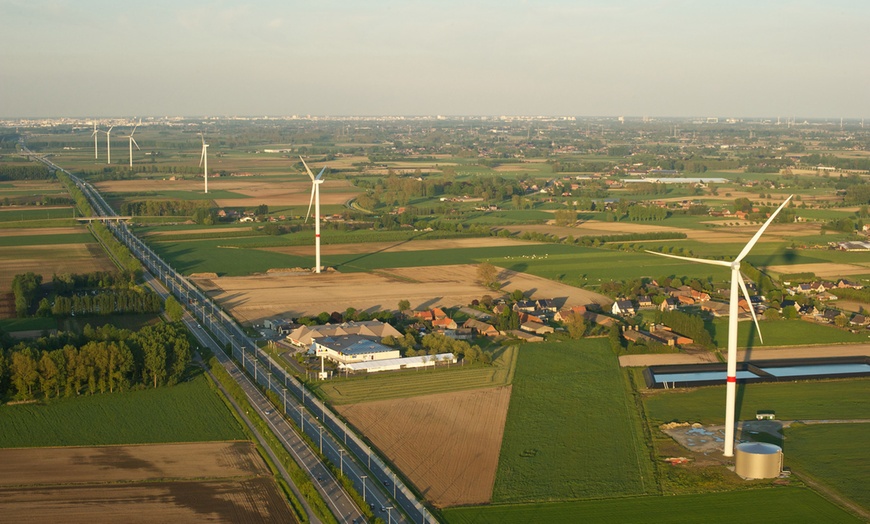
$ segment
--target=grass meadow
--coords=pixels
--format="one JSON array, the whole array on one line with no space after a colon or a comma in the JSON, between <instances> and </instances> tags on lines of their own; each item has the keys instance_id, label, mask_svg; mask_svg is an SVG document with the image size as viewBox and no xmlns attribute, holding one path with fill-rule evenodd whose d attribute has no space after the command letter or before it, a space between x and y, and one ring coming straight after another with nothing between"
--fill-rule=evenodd
<instances>
[{"instance_id":1,"label":"grass meadow","mask_svg":"<svg viewBox=\"0 0 870 524\"><path fill-rule=\"evenodd\" d=\"M19 208L4 209L0 208L0 223L11 222L45 220L68 219L76 218L72 207L53 207L49 208L31 207L17 207Z\"/></svg>"},{"instance_id":2,"label":"grass meadow","mask_svg":"<svg viewBox=\"0 0 870 524\"><path fill-rule=\"evenodd\" d=\"M870 512L870 490L866 489L870 481L870 452L867 445L869 432L867 424L850 424L801 425L789 427L785 431L786 439L783 446L785 464L800 474L808 476L830 487Z\"/></svg>"},{"instance_id":3,"label":"grass meadow","mask_svg":"<svg viewBox=\"0 0 870 524\"><path fill-rule=\"evenodd\" d=\"M859 379L819 380L801 382L737 384L737 420L753 419L758 409L774 409L778 420L870 419L870 378ZM673 421L699 422L703 424L724 424L725 386L709 386L697 388L649 391L645 398L646 413L652 424L658 424Z\"/></svg>"},{"instance_id":4,"label":"grass meadow","mask_svg":"<svg viewBox=\"0 0 870 524\"><path fill-rule=\"evenodd\" d=\"M766 320L760 319L759 323L763 338L763 343L759 338L753 322L750 320L738 322L738 347L757 347L849 343L868 343L868 335L863 333L853 333L830 325L801 320ZM715 344L721 348L727 348L728 326L728 317L721 317L707 323Z\"/></svg>"},{"instance_id":5,"label":"grass meadow","mask_svg":"<svg viewBox=\"0 0 870 524\"><path fill-rule=\"evenodd\" d=\"M0 247L11 247L37 245L79 244L96 243L97 241L92 234L82 228L83 232L79 233L60 234L38 235L0 237Z\"/></svg>"},{"instance_id":6,"label":"grass meadow","mask_svg":"<svg viewBox=\"0 0 870 524\"><path fill-rule=\"evenodd\" d=\"M493 503L510 503L639 495L656 491L656 483L649 454L645 447L641 421L635 405L630 387L606 339L586 339L578 341L552 342L523 346L520 350L493 493Z\"/></svg>"},{"instance_id":7,"label":"grass meadow","mask_svg":"<svg viewBox=\"0 0 870 524\"><path fill-rule=\"evenodd\" d=\"M484 506L446 509L441 513L449 524L522 524L537 522L574 524L579 522L628 524L633 523L680 524L695 522L730 524L735 521L752 522L776 522L797 524L838 523L856 523L862 521L808 489L792 487L671 496L638 497L565 502Z\"/></svg>"},{"instance_id":8,"label":"grass meadow","mask_svg":"<svg viewBox=\"0 0 870 524\"><path fill-rule=\"evenodd\" d=\"M43 403L0 406L0 447L82 446L151 443L208 441L246 439L245 434L204 375L200 373L191 380L171 387L69 398L53 399Z\"/></svg>"},{"instance_id":9,"label":"grass meadow","mask_svg":"<svg viewBox=\"0 0 870 524\"><path fill-rule=\"evenodd\" d=\"M424 370L406 371L399 373L380 373L313 383L314 391L333 404L344 404L409 397L464 390L500 386L510 384L515 370L519 349L515 346L509 346L498 351L492 366L467 366L453 365Z\"/></svg>"}]
</instances>

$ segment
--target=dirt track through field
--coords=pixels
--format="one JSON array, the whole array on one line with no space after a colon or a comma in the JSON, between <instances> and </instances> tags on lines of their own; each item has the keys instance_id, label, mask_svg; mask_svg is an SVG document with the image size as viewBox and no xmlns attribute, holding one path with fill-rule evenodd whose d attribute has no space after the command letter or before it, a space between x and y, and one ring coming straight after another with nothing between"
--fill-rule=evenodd
<instances>
[{"instance_id":1,"label":"dirt track through field","mask_svg":"<svg viewBox=\"0 0 870 524\"><path fill-rule=\"evenodd\" d=\"M501 387L341 406L335 408L367 436L417 487L430 502L439 507L488 503L491 497L512 386Z\"/></svg>"},{"instance_id":2,"label":"dirt track through field","mask_svg":"<svg viewBox=\"0 0 870 524\"><path fill-rule=\"evenodd\" d=\"M467 304L486 295L499 295L477 283L477 266L469 264L415 268L396 268L375 273L347 273L328 272L318 275L311 273L273 273L255 276L208 278L201 281L212 296L226 308L241 322L261 323L263 319L278 316L288 318L336 311L343 312L349 307L364 311L395 310L400 300L408 300L413 309L441 306L450 307ZM524 291L534 290L532 297L554 299L558 305L610 304L610 300L602 295L528 274L504 271L500 274L506 293L518 288Z\"/></svg>"}]
</instances>

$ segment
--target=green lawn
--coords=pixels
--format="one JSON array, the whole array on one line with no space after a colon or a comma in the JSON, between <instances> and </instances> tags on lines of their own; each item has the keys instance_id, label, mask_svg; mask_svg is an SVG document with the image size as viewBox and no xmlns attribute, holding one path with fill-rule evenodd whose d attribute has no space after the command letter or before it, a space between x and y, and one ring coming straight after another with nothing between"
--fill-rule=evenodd
<instances>
[{"instance_id":1,"label":"green lawn","mask_svg":"<svg viewBox=\"0 0 870 524\"><path fill-rule=\"evenodd\" d=\"M738 347L757 347L849 343L865 343L869 341L867 334L849 332L830 325L800 320L760 320L759 325L764 339L763 344L759 339L754 324L751 320L738 322ZM713 320L709 325L714 342L719 348L727 348L728 317L721 317Z\"/></svg>"},{"instance_id":2,"label":"green lawn","mask_svg":"<svg viewBox=\"0 0 870 524\"><path fill-rule=\"evenodd\" d=\"M51 400L44 404L6 405L0 406L0 447L80 446L245 439L245 435L230 412L215 392L204 375L200 374L189 381L171 387Z\"/></svg>"},{"instance_id":3,"label":"green lawn","mask_svg":"<svg viewBox=\"0 0 870 524\"><path fill-rule=\"evenodd\" d=\"M783 446L785 464L801 474L806 474L832 488L870 512L870 492L867 488L870 483L870 450L867 445L870 434L870 425L857 423L850 424L810 425L795 427L790 427L785 430L786 439Z\"/></svg>"},{"instance_id":4,"label":"green lawn","mask_svg":"<svg viewBox=\"0 0 870 524\"><path fill-rule=\"evenodd\" d=\"M737 384L737 420L753 419L758 409L775 409L778 420L806 420L870 418L870 378L858 379L777 383ZM654 424L672 421L687 421L708 424L723 424L724 420L725 386L710 386L697 388L669 390L659 390L652 392L645 398L646 414Z\"/></svg>"},{"instance_id":5,"label":"green lawn","mask_svg":"<svg viewBox=\"0 0 870 524\"><path fill-rule=\"evenodd\" d=\"M696 522L728 524L734 522L803 523L811 524L826 523L856 523L861 521L807 488L782 487L744 491L668 496L621 498L614 499L514 505L500 505L447 509L441 512L449 524L523 524L537 522L552 524L596 523L603 522L619 524L684 524Z\"/></svg>"},{"instance_id":6,"label":"green lawn","mask_svg":"<svg viewBox=\"0 0 870 524\"><path fill-rule=\"evenodd\" d=\"M24 331L49 330L57 328L57 320L53 318L28 318L4 319L0 320L0 328L7 332Z\"/></svg>"},{"instance_id":7,"label":"green lawn","mask_svg":"<svg viewBox=\"0 0 870 524\"><path fill-rule=\"evenodd\" d=\"M492 366L466 366L454 365L425 370L409 370L399 373L378 373L345 379L339 378L324 382L317 382L314 386L331 404L345 404L369 401L408 397L446 392L508 385L512 379L519 350L515 345L499 350Z\"/></svg>"},{"instance_id":8,"label":"green lawn","mask_svg":"<svg viewBox=\"0 0 870 524\"><path fill-rule=\"evenodd\" d=\"M492 500L499 503L574 499L638 495L655 491L656 484L643 437L640 418L635 407L629 385L606 339L586 339L578 341L552 342L521 346L517 365Z\"/></svg>"}]
</instances>

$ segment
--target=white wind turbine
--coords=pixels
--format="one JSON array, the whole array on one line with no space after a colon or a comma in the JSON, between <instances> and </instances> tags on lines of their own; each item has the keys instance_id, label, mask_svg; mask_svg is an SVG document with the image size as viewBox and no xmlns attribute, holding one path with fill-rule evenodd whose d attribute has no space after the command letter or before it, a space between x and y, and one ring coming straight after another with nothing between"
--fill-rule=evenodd
<instances>
[{"instance_id":1,"label":"white wind turbine","mask_svg":"<svg viewBox=\"0 0 870 524\"><path fill-rule=\"evenodd\" d=\"M108 130L106 131L107 139L107 164L111 164L111 160L110 141L110 133L114 126L110 126Z\"/></svg>"},{"instance_id":2,"label":"white wind turbine","mask_svg":"<svg viewBox=\"0 0 870 524\"><path fill-rule=\"evenodd\" d=\"M208 144L205 142L203 133L200 134L202 141L202 149L200 163L199 165L204 167L204 193L208 194L207 172L208 174L207 159L207 152Z\"/></svg>"},{"instance_id":3,"label":"white wind turbine","mask_svg":"<svg viewBox=\"0 0 870 524\"><path fill-rule=\"evenodd\" d=\"M133 147L134 143L138 151L140 148L133 137L135 131L139 124L136 124L131 132L127 137L129 140L129 164L131 169L133 166L133 157L132 155Z\"/></svg>"},{"instance_id":4,"label":"white wind turbine","mask_svg":"<svg viewBox=\"0 0 870 524\"><path fill-rule=\"evenodd\" d=\"M95 158L96 159L98 159L98 138L97 136L99 131L97 129L97 123L93 121L93 125L94 127L93 132L91 136L94 138Z\"/></svg>"},{"instance_id":5,"label":"white wind turbine","mask_svg":"<svg viewBox=\"0 0 870 524\"><path fill-rule=\"evenodd\" d=\"M306 223L311 211L312 202L315 208L315 234L316 260L315 273L321 273L321 260L320 237L320 204L319 187L323 182L322 177L326 168L325 166L316 177L313 174L301 156L299 157L312 181L312 186L311 199L309 205L308 212L306 216Z\"/></svg>"},{"instance_id":6,"label":"white wind turbine","mask_svg":"<svg viewBox=\"0 0 870 524\"><path fill-rule=\"evenodd\" d=\"M766 221L732 262L718 260L702 259L693 258L648 251L650 253L671 258L727 267L731 269L731 284L729 302L728 349L727 357L725 437L724 446L724 456L729 457L734 456L736 393L737 338L738 324L738 285L743 294L750 311L761 341L763 341L755 312L752 306L747 288L740 272L740 263L746 256L778 214L787 204L793 195L788 197Z\"/></svg>"}]
</instances>

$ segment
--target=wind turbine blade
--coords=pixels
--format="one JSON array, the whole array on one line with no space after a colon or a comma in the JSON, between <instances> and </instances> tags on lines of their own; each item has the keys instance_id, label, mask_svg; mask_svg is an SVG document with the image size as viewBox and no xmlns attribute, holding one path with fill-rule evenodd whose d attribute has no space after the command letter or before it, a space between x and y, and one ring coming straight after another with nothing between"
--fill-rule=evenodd
<instances>
[{"instance_id":1,"label":"wind turbine blade","mask_svg":"<svg viewBox=\"0 0 870 524\"><path fill-rule=\"evenodd\" d=\"M310 215L312 205L314 201L316 187L313 183L312 188L311 197L309 205L308 212L307 211L305 222L307 222L308 218Z\"/></svg>"},{"instance_id":2,"label":"wind turbine blade","mask_svg":"<svg viewBox=\"0 0 870 524\"><path fill-rule=\"evenodd\" d=\"M743 275L735 274L733 278L737 278L739 286L742 291L747 304L759 335L759 339L763 344L763 339L758 321L756 316L755 309L752 304L748 291L742 276Z\"/></svg>"},{"instance_id":3,"label":"wind turbine blade","mask_svg":"<svg viewBox=\"0 0 870 524\"><path fill-rule=\"evenodd\" d=\"M138 144L132 136L131 134L130 138L133 144L136 146L137 150L141 150Z\"/></svg>"},{"instance_id":4,"label":"wind turbine blade","mask_svg":"<svg viewBox=\"0 0 870 524\"><path fill-rule=\"evenodd\" d=\"M302 157L301 156L299 157L303 164L308 174L312 181L316 180L313 174L307 165Z\"/></svg>"},{"instance_id":5,"label":"wind turbine blade","mask_svg":"<svg viewBox=\"0 0 870 524\"><path fill-rule=\"evenodd\" d=\"M202 167L203 161L205 157L206 153L206 150L205 145L202 149L201 158L200 157L199 167Z\"/></svg>"},{"instance_id":6,"label":"wind turbine blade","mask_svg":"<svg viewBox=\"0 0 870 524\"><path fill-rule=\"evenodd\" d=\"M131 138L132 136L135 132L138 126L138 124L136 124L131 132L131 136L130 134Z\"/></svg>"},{"instance_id":7,"label":"wind turbine blade","mask_svg":"<svg viewBox=\"0 0 870 524\"><path fill-rule=\"evenodd\" d=\"M793 195L790 195L767 220L746 245L734 261L739 263L749 252L767 228L773 221L777 215L789 202Z\"/></svg>"},{"instance_id":8,"label":"wind turbine blade","mask_svg":"<svg viewBox=\"0 0 870 524\"><path fill-rule=\"evenodd\" d=\"M319 173L316 177L317 180L320 180L322 177L325 171L326 167L324 167Z\"/></svg>"},{"instance_id":9,"label":"wind turbine blade","mask_svg":"<svg viewBox=\"0 0 870 524\"><path fill-rule=\"evenodd\" d=\"M706 259L694 258L675 255L656 252L648 250L644 250L648 253L660 256L682 260L722 266L731 268L731 263L726 261Z\"/></svg>"}]
</instances>

